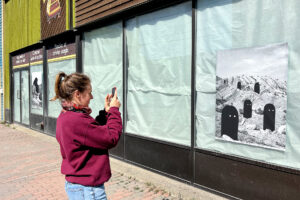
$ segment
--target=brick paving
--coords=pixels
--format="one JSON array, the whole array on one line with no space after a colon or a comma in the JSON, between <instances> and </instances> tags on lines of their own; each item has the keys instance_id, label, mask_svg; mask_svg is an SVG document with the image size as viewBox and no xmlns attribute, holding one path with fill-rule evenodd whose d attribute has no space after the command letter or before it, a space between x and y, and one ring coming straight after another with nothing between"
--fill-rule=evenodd
<instances>
[{"instance_id":1,"label":"brick paving","mask_svg":"<svg viewBox=\"0 0 300 200\"><path fill-rule=\"evenodd\" d=\"M61 160L60 156L59 147L54 137L33 131L29 129L23 130L19 126L9 125L0 124L0 200L35 200L46 199L50 200L55 199L62 200L67 199L64 188L64 177L60 172L60 164ZM157 187L149 182L143 182L138 180L134 177L129 176L120 172L112 171L112 178L105 185L107 195L109 200L168 200L181 199L181 197L177 197L166 191Z\"/></svg>"}]
</instances>

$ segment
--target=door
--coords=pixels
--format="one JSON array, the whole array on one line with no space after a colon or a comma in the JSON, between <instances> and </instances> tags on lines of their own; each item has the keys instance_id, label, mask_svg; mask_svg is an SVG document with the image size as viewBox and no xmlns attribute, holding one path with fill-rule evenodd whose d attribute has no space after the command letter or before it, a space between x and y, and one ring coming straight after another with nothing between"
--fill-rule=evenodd
<instances>
[{"instance_id":1,"label":"door","mask_svg":"<svg viewBox=\"0 0 300 200\"><path fill-rule=\"evenodd\" d=\"M21 118L21 123L27 125L29 125L29 81L28 70L25 70L21 71L21 111L22 115Z\"/></svg>"},{"instance_id":2,"label":"door","mask_svg":"<svg viewBox=\"0 0 300 200\"><path fill-rule=\"evenodd\" d=\"M13 113L14 122L20 123L25 125L29 125L29 82L28 69L25 69L13 72L14 74L14 104L13 102L14 108L14 115Z\"/></svg>"},{"instance_id":3,"label":"door","mask_svg":"<svg viewBox=\"0 0 300 200\"><path fill-rule=\"evenodd\" d=\"M16 71L18 72L14 72L14 105L14 110L13 114L14 122L21 122L21 97L20 80L20 71Z\"/></svg>"}]
</instances>

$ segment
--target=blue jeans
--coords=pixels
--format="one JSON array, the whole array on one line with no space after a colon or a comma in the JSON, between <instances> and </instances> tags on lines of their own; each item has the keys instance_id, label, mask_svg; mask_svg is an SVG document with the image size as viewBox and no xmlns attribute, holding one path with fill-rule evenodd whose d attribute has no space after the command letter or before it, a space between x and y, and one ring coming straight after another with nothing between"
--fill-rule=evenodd
<instances>
[{"instance_id":1,"label":"blue jeans","mask_svg":"<svg viewBox=\"0 0 300 200\"><path fill-rule=\"evenodd\" d=\"M65 185L65 189L67 193L69 200L107 200L107 199L104 186L103 184L98 186L90 187L92 186L85 186L78 184L74 184L67 181L66 181Z\"/></svg>"}]
</instances>

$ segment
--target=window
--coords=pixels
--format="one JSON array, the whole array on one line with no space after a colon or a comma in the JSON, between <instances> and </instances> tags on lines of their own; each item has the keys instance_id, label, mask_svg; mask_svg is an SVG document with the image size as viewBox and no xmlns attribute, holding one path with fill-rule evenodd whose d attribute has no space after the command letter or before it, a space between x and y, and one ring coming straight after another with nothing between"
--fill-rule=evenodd
<instances>
[{"instance_id":1,"label":"window","mask_svg":"<svg viewBox=\"0 0 300 200\"><path fill-rule=\"evenodd\" d=\"M91 78L92 88L92 92L94 99L90 101L90 106L93 111L91 115L96 118L100 110L104 109L104 100L107 94L111 94L112 87L117 87L118 97L121 103L122 103L123 86L122 82L123 78L122 43L122 23L118 23L112 25L91 31L84 34L83 61L84 68L84 72ZM120 111L123 110L121 106Z\"/></svg>"},{"instance_id":2,"label":"window","mask_svg":"<svg viewBox=\"0 0 300 200\"><path fill-rule=\"evenodd\" d=\"M298 147L300 143L300 138L298 132L300 127L299 122L299 117L300 107L298 103L300 95L299 79L300 71L300 59L299 54L300 48L300 44L296 36L300 34L299 17L295 14L300 7L300 2L296 0L286 1L283 0L275 1L246 0L234 2L230 0L206 1L197 1L197 45L196 90L197 94L196 111L196 147L220 152L225 154L229 154L272 163L289 167L300 168L298 160L300 151ZM278 44L288 44L288 64L287 105L286 134L286 142L285 151L280 151L259 146L254 146L220 140L217 140L215 136L216 130L216 96L217 92L216 87L216 70L220 57L225 58L224 54L229 52L231 53L237 49L259 49ZM252 106L250 101L244 101ZM243 84L238 86L243 88ZM237 58L231 58L232 61Z\"/></svg>"},{"instance_id":3,"label":"window","mask_svg":"<svg viewBox=\"0 0 300 200\"><path fill-rule=\"evenodd\" d=\"M188 2L131 19L126 22L126 42L128 54L128 82L127 105L127 113L126 132L147 137L189 146L191 142L191 119L190 115L191 109L191 26L191 17L192 9L191 2Z\"/></svg>"}]
</instances>

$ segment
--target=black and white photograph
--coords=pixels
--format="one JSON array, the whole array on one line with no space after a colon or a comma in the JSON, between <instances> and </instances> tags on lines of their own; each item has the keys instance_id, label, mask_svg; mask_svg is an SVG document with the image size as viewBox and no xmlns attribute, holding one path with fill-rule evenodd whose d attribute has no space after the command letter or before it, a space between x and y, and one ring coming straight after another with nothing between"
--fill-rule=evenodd
<instances>
[{"instance_id":1,"label":"black and white photograph","mask_svg":"<svg viewBox=\"0 0 300 200\"><path fill-rule=\"evenodd\" d=\"M274 149L284 151L286 144L286 122L287 100L287 81L288 59L288 43L282 43L280 44L274 44L261 47L244 48L218 51L217 55L216 80L216 130L215 138L221 140Z\"/></svg>"},{"instance_id":2,"label":"black and white photograph","mask_svg":"<svg viewBox=\"0 0 300 200\"><path fill-rule=\"evenodd\" d=\"M40 72L32 72L32 90L32 109L36 109L41 110L43 109L42 104L42 87L43 89L42 82L42 73Z\"/></svg>"}]
</instances>

